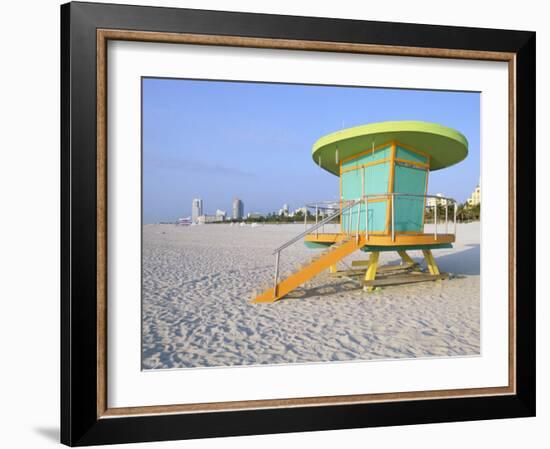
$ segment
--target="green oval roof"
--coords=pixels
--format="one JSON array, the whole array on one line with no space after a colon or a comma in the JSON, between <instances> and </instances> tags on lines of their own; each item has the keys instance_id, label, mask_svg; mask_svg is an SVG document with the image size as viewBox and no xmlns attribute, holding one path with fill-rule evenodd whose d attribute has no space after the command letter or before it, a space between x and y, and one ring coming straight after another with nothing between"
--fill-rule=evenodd
<instances>
[{"instance_id":1,"label":"green oval roof","mask_svg":"<svg viewBox=\"0 0 550 449\"><path fill-rule=\"evenodd\" d=\"M453 129L438 124L419 121L389 121L358 126L341 130L322 137L313 145L312 154L314 161L318 164L321 157L321 168L339 176L339 168L335 158L335 152L338 147L339 161L372 148L373 144L377 146L393 140L410 146L430 155L430 170L436 170L450 166L464 160L468 153L468 141L461 133Z\"/></svg>"}]
</instances>

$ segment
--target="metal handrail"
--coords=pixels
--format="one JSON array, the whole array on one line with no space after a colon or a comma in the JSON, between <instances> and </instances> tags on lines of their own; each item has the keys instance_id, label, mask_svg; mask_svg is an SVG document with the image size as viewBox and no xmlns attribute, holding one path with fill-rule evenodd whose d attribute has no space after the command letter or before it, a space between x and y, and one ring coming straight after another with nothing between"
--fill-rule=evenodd
<instances>
[{"instance_id":1,"label":"metal handrail","mask_svg":"<svg viewBox=\"0 0 550 449\"><path fill-rule=\"evenodd\" d=\"M318 209L325 209L334 210L339 209L339 204L343 201L333 200L335 201L327 200L306 203L304 207L307 209L314 209L318 206ZM453 198L445 197L434 195L425 195L405 193L398 192L394 192L393 195L398 196L407 196L423 198L433 198L437 200L445 201L453 203L457 203ZM390 197L393 193L382 193L378 194L371 194L365 195L362 197L375 198L385 198ZM361 200L359 198L355 200Z\"/></svg>"},{"instance_id":2,"label":"metal handrail","mask_svg":"<svg viewBox=\"0 0 550 449\"><path fill-rule=\"evenodd\" d=\"M273 253L274 254L281 251L287 247L300 240L308 234L318 229L330 221L353 207L362 200L351 200L349 204L340 210L318 222L303 232L299 234L279 247L274 250Z\"/></svg>"},{"instance_id":3,"label":"metal handrail","mask_svg":"<svg viewBox=\"0 0 550 449\"><path fill-rule=\"evenodd\" d=\"M326 223L340 215L349 209L353 208L357 203L361 201L353 200L345 207L337 211L333 214L317 223L313 226L293 238L282 245L276 249L273 253L276 257L275 265L274 288L274 297L276 298L277 294L280 254L282 250L302 239L306 235L316 230L322 226ZM317 212L316 214L316 220L317 218Z\"/></svg>"},{"instance_id":4,"label":"metal handrail","mask_svg":"<svg viewBox=\"0 0 550 449\"><path fill-rule=\"evenodd\" d=\"M451 198L434 195L425 195L405 193L395 192L390 193L370 194L354 200L348 200L343 202L355 201L355 205L359 202L368 204L369 199L384 199L391 201L392 227L392 240L395 240L395 229L394 231L395 217L394 204L396 196L401 197L421 198L425 200L429 198L435 199L434 210L434 237L437 241L438 229L438 219L437 208L440 202L444 202L445 208L445 233L448 233L448 227L449 217L448 208L454 205L453 222L453 234L456 234L456 223L457 201ZM320 209L325 209L334 210L342 201L339 204L332 201L321 201L319 202L306 204L305 209L315 208L316 212L316 217ZM314 229L318 229L332 219L340 215L336 212L321 222L316 221L320 226ZM351 233L351 222L348 222L348 226L347 233ZM346 206L346 212L349 208L350 217L351 219L351 206ZM367 212L366 221L368 224L368 206L366 209ZM305 214L305 224L307 227L307 214ZM328 203L331 207L319 206ZM366 226L366 234L368 238L368 226Z\"/></svg>"},{"instance_id":5,"label":"metal handrail","mask_svg":"<svg viewBox=\"0 0 550 449\"><path fill-rule=\"evenodd\" d=\"M322 201L317 201L309 203L306 203L304 207L309 208L315 208L315 206L317 206L321 209L339 209L340 200L324 200Z\"/></svg>"}]
</instances>

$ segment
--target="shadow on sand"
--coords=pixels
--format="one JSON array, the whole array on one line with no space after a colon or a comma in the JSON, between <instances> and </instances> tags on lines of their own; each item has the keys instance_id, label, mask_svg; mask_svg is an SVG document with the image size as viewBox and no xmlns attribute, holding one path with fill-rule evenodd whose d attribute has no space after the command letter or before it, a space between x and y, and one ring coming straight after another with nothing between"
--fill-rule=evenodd
<instances>
[{"instance_id":1,"label":"shadow on sand","mask_svg":"<svg viewBox=\"0 0 550 449\"><path fill-rule=\"evenodd\" d=\"M326 296L353 291L357 291L361 287L360 282L349 280L345 280L335 284L330 284L313 287L308 288L307 284L289 293L285 298L291 299L294 298L298 298L303 299L311 297L319 297Z\"/></svg>"},{"instance_id":2,"label":"shadow on sand","mask_svg":"<svg viewBox=\"0 0 550 449\"><path fill-rule=\"evenodd\" d=\"M441 272L445 272L452 273L456 275L480 275L480 244L466 244L467 249L460 251L453 251L452 253L444 255L438 257L437 251L434 251L434 256Z\"/></svg>"},{"instance_id":3,"label":"shadow on sand","mask_svg":"<svg viewBox=\"0 0 550 449\"><path fill-rule=\"evenodd\" d=\"M467 275L480 275L480 244L467 244L465 249L461 251L455 251L449 254L439 256L434 252L435 258L440 270L443 272L451 273L456 276ZM356 290L360 287L360 283L349 280L345 280L336 284L324 285L311 288L304 286L288 294L287 298L304 298L326 296ZM424 260L420 252L412 252L411 257L417 262L424 266Z\"/></svg>"},{"instance_id":4,"label":"shadow on sand","mask_svg":"<svg viewBox=\"0 0 550 449\"><path fill-rule=\"evenodd\" d=\"M451 273L458 276L463 275L480 275L480 244L465 244L467 248L460 251L453 249L451 253L443 255L438 255L438 250L432 250L437 264L441 272ZM424 268L427 268L421 252L419 251L412 251L409 253L412 258Z\"/></svg>"}]
</instances>

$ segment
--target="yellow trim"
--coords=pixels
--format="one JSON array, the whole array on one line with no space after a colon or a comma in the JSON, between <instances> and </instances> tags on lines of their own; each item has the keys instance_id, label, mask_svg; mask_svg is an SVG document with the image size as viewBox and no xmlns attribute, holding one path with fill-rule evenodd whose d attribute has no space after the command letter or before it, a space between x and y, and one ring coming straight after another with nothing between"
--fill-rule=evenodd
<instances>
[{"instance_id":1,"label":"yellow trim","mask_svg":"<svg viewBox=\"0 0 550 449\"><path fill-rule=\"evenodd\" d=\"M374 147L374 149L371 148L369 149L356 154L343 159L341 161L340 165L341 165L349 160L355 159L360 157L368 153L372 153L388 147L391 143L391 141L388 141L380 145Z\"/></svg>"},{"instance_id":2,"label":"yellow trim","mask_svg":"<svg viewBox=\"0 0 550 449\"><path fill-rule=\"evenodd\" d=\"M369 238L372 234L374 236L386 236L387 234L385 230L383 231L369 231ZM369 241L370 243L370 240Z\"/></svg>"},{"instance_id":3,"label":"yellow trim","mask_svg":"<svg viewBox=\"0 0 550 449\"><path fill-rule=\"evenodd\" d=\"M420 163L403 159L397 158L394 160L399 163L405 164L412 165L416 167L421 168L427 170L429 170L429 164Z\"/></svg>"},{"instance_id":4,"label":"yellow trim","mask_svg":"<svg viewBox=\"0 0 550 449\"><path fill-rule=\"evenodd\" d=\"M375 198L371 199L369 199L369 204L372 203L380 202L389 201L389 197L388 196L384 197L383 198L381 194L380 197ZM341 209L342 209L343 203L343 201L341 201L340 204Z\"/></svg>"},{"instance_id":5,"label":"yellow trim","mask_svg":"<svg viewBox=\"0 0 550 449\"><path fill-rule=\"evenodd\" d=\"M336 273L337 271L337 265L336 263L332 265L330 265L329 270L330 273Z\"/></svg>"},{"instance_id":6,"label":"yellow trim","mask_svg":"<svg viewBox=\"0 0 550 449\"><path fill-rule=\"evenodd\" d=\"M351 166L344 169L340 166L340 175L348 172L368 167L385 163L391 161L391 158L385 158L379 160L360 165Z\"/></svg>"},{"instance_id":7,"label":"yellow trim","mask_svg":"<svg viewBox=\"0 0 550 449\"><path fill-rule=\"evenodd\" d=\"M381 197L377 198L369 199L369 204L372 203L388 201L388 197Z\"/></svg>"},{"instance_id":8,"label":"yellow trim","mask_svg":"<svg viewBox=\"0 0 550 449\"><path fill-rule=\"evenodd\" d=\"M424 245L450 243L456 242L454 234L438 234L436 240L433 233L425 234L407 234L400 232L395 232L395 241L392 241L391 236L385 233L379 233L369 232L369 236L368 245L377 246L394 246L417 245ZM309 242L324 243L336 243L345 239L348 234L342 233L321 233L317 234L314 233L306 235L304 240ZM359 234L367 244L367 242L364 238L365 233L361 231Z\"/></svg>"},{"instance_id":9,"label":"yellow trim","mask_svg":"<svg viewBox=\"0 0 550 449\"><path fill-rule=\"evenodd\" d=\"M431 155L428 154L411 146L401 143L397 140L397 145L405 149L421 155L427 158L427 164L425 164L425 166L428 172L431 164ZM411 163L414 165L415 163L411 161L406 161L407 163ZM426 185L426 195L427 193L427 183Z\"/></svg>"}]
</instances>

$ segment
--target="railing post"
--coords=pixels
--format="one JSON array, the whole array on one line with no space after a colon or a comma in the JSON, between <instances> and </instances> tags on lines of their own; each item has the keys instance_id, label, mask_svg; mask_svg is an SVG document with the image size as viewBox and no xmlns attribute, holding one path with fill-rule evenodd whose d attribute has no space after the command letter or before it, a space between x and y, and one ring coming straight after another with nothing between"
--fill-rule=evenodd
<instances>
[{"instance_id":1,"label":"railing post","mask_svg":"<svg viewBox=\"0 0 550 449\"><path fill-rule=\"evenodd\" d=\"M448 234L448 200L445 200L445 233Z\"/></svg>"},{"instance_id":2,"label":"railing post","mask_svg":"<svg viewBox=\"0 0 550 449\"><path fill-rule=\"evenodd\" d=\"M394 200L394 193L392 193L391 196L391 223L392 241L395 241L395 219Z\"/></svg>"},{"instance_id":3,"label":"railing post","mask_svg":"<svg viewBox=\"0 0 550 449\"><path fill-rule=\"evenodd\" d=\"M454 231L455 241L456 239L457 221L457 205L455 201L454 206Z\"/></svg>"},{"instance_id":4,"label":"railing post","mask_svg":"<svg viewBox=\"0 0 550 449\"><path fill-rule=\"evenodd\" d=\"M435 227L434 232L434 239L437 240L437 217L438 213L437 206L437 199L435 199L434 212L434 223Z\"/></svg>"},{"instance_id":5,"label":"railing post","mask_svg":"<svg viewBox=\"0 0 550 449\"><path fill-rule=\"evenodd\" d=\"M317 226L318 222L318 204L316 204L315 211L315 223ZM316 230L316 238L318 235L318 227Z\"/></svg>"},{"instance_id":6,"label":"railing post","mask_svg":"<svg viewBox=\"0 0 550 449\"><path fill-rule=\"evenodd\" d=\"M368 196L365 196L366 215L365 224L365 236L367 241L369 239L368 230L368 223L369 225L368 218Z\"/></svg>"},{"instance_id":7,"label":"railing post","mask_svg":"<svg viewBox=\"0 0 550 449\"><path fill-rule=\"evenodd\" d=\"M279 270L279 260L280 252L279 250L276 254L275 270L274 283L274 299L278 298L277 297L278 278Z\"/></svg>"},{"instance_id":8,"label":"railing post","mask_svg":"<svg viewBox=\"0 0 550 449\"><path fill-rule=\"evenodd\" d=\"M349 209L348 218L348 235L351 235L351 231L352 213L353 205L351 201L348 204Z\"/></svg>"},{"instance_id":9,"label":"railing post","mask_svg":"<svg viewBox=\"0 0 550 449\"><path fill-rule=\"evenodd\" d=\"M360 201L358 205L358 214L357 221L356 238L356 242L358 245L359 240L359 236L360 218L362 202Z\"/></svg>"}]
</instances>

